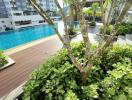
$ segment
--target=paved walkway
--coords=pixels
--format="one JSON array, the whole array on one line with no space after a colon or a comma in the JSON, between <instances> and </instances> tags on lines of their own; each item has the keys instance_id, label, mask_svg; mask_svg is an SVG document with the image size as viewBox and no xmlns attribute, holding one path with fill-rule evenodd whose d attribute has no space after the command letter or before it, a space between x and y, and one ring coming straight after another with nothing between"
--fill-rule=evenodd
<instances>
[{"instance_id":1,"label":"paved walkway","mask_svg":"<svg viewBox=\"0 0 132 100\"><path fill-rule=\"evenodd\" d=\"M27 80L29 75L35 68L39 66L39 64L40 64L47 60L46 59L57 52L62 46L62 45L57 36L55 34L52 39L46 41L37 45L26 49L18 52L11 55L9 56L16 61L16 65L15 63L14 65L7 68L1 71L0 72L0 98L5 95L7 94L20 85L25 81Z\"/></svg>"}]
</instances>

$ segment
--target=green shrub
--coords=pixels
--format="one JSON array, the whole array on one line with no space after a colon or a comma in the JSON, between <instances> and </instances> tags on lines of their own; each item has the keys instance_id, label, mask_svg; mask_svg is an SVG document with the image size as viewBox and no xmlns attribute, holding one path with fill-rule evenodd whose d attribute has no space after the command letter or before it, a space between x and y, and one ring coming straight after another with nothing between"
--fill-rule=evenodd
<instances>
[{"instance_id":1,"label":"green shrub","mask_svg":"<svg viewBox=\"0 0 132 100\"><path fill-rule=\"evenodd\" d=\"M121 63L120 62L116 64L112 65L116 68L114 70L110 71L108 71L108 75L107 78L106 76L104 80L100 82L100 88L102 92L100 93L100 97L106 98L104 99L106 100L110 100L108 99L117 100L132 100L132 70L131 72L132 66L132 62L130 61L123 61L125 62Z\"/></svg>"},{"instance_id":2,"label":"green shrub","mask_svg":"<svg viewBox=\"0 0 132 100\"><path fill-rule=\"evenodd\" d=\"M118 25L117 26L117 34L120 35L132 34L132 24L130 23L122 23Z\"/></svg>"},{"instance_id":3,"label":"green shrub","mask_svg":"<svg viewBox=\"0 0 132 100\"><path fill-rule=\"evenodd\" d=\"M76 34L75 30L71 28L69 28L68 31L69 35L71 35L71 36Z\"/></svg>"},{"instance_id":4,"label":"green shrub","mask_svg":"<svg viewBox=\"0 0 132 100\"><path fill-rule=\"evenodd\" d=\"M107 34L108 35L112 34L113 28L112 24L111 26L110 24L107 28L106 26L106 30L103 29L105 29L103 25L100 29L100 34Z\"/></svg>"},{"instance_id":5,"label":"green shrub","mask_svg":"<svg viewBox=\"0 0 132 100\"><path fill-rule=\"evenodd\" d=\"M76 95L72 90L68 90L67 92L64 100L79 100Z\"/></svg>"},{"instance_id":6,"label":"green shrub","mask_svg":"<svg viewBox=\"0 0 132 100\"><path fill-rule=\"evenodd\" d=\"M3 51L0 51L0 67L2 67L6 64L8 63L6 59L4 58L7 58L3 55Z\"/></svg>"},{"instance_id":7,"label":"green shrub","mask_svg":"<svg viewBox=\"0 0 132 100\"><path fill-rule=\"evenodd\" d=\"M83 8L83 13L87 15L88 16L92 16L93 15L93 11L89 8L85 8L84 10Z\"/></svg>"},{"instance_id":8,"label":"green shrub","mask_svg":"<svg viewBox=\"0 0 132 100\"><path fill-rule=\"evenodd\" d=\"M97 100L131 100L132 98L132 70L131 72L132 66L132 46L128 46L128 45L122 47L122 46L117 45L112 48L108 49L104 55L99 57L100 58L95 59L94 66L92 67L92 71L90 75L86 85L84 86L82 85L82 81L80 72L78 70L71 62L70 58L69 58L67 50L63 49L59 51L56 55L48 60L36 70L31 75L29 80L26 84L24 88L24 99L39 100ZM82 42L80 43L74 44L72 45L74 56L79 56L78 61L80 62L84 60L83 58L85 49L83 44ZM96 47L97 46L93 46L93 51Z\"/></svg>"},{"instance_id":9,"label":"green shrub","mask_svg":"<svg viewBox=\"0 0 132 100\"><path fill-rule=\"evenodd\" d=\"M117 35L123 35L123 36L127 34L132 34L132 24L130 23L120 23L122 24L118 24L116 27L117 31ZM104 32L104 27L103 25L100 29L100 34L104 34L110 35L111 33L112 35L113 27L112 25L108 25L110 26L106 27L105 33Z\"/></svg>"},{"instance_id":10,"label":"green shrub","mask_svg":"<svg viewBox=\"0 0 132 100\"><path fill-rule=\"evenodd\" d=\"M122 25L120 26L118 26L118 33L117 31L118 35L126 35L129 31L127 27Z\"/></svg>"},{"instance_id":11,"label":"green shrub","mask_svg":"<svg viewBox=\"0 0 132 100\"><path fill-rule=\"evenodd\" d=\"M96 26L96 22L93 21L89 23L89 26L95 27Z\"/></svg>"}]
</instances>

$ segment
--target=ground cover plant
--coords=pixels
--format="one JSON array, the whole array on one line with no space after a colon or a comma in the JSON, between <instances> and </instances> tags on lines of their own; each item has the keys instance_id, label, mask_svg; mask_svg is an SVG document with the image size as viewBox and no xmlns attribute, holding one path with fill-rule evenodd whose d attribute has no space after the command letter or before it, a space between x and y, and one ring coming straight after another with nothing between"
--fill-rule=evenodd
<instances>
[{"instance_id":1,"label":"ground cover plant","mask_svg":"<svg viewBox=\"0 0 132 100\"><path fill-rule=\"evenodd\" d=\"M88 77L86 84L82 84L82 79L81 74L77 68L73 65L68 55L68 51L66 49L62 49L53 57L52 57L43 64L36 70L33 72L29 80L26 84L24 88L24 99L27 100L27 99L32 100L131 100L132 98L132 46L128 46L128 45L124 46L116 45L114 47L107 49L107 52L102 56L94 60L94 65L92 68L91 73ZM74 51L74 55L79 57L79 61L82 62L85 52L84 43L80 42L82 43L73 44L72 47ZM96 48L96 46L92 46L92 50Z\"/></svg>"},{"instance_id":2,"label":"ground cover plant","mask_svg":"<svg viewBox=\"0 0 132 100\"><path fill-rule=\"evenodd\" d=\"M7 62L6 57L3 53L3 51L0 51L0 67L3 67L6 63L7 65L8 61Z\"/></svg>"}]
</instances>

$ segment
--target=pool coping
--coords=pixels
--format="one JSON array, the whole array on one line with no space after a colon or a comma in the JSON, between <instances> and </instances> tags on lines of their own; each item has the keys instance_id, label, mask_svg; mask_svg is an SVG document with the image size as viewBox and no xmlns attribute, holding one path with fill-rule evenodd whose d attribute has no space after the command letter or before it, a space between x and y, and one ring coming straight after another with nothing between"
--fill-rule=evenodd
<instances>
[{"instance_id":1,"label":"pool coping","mask_svg":"<svg viewBox=\"0 0 132 100\"><path fill-rule=\"evenodd\" d=\"M15 53L23 50L33 46L37 45L41 43L52 39L58 35L55 34L53 35L45 38L37 39L39 40L35 40L31 42L30 42L17 46L16 47L5 50L4 49L4 54L9 56L10 55L14 54Z\"/></svg>"}]
</instances>

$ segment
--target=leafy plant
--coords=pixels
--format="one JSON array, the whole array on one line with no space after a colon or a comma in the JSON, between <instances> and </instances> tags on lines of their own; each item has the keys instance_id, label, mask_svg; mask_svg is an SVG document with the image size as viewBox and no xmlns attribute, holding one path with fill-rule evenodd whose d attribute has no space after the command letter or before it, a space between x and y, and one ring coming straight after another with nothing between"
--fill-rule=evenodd
<instances>
[{"instance_id":1,"label":"leafy plant","mask_svg":"<svg viewBox=\"0 0 132 100\"><path fill-rule=\"evenodd\" d=\"M93 15L93 11L89 8L86 8L82 11L88 16L92 16Z\"/></svg>"},{"instance_id":2,"label":"leafy plant","mask_svg":"<svg viewBox=\"0 0 132 100\"><path fill-rule=\"evenodd\" d=\"M95 27L96 26L96 22L93 21L89 23L90 26Z\"/></svg>"},{"instance_id":3,"label":"leafy plant","mask_svg":"<svg viewBox=\"0 0 132 100\"><path fill-rule=\"evenodd\" d=\"M73 28L69 28L68 31L69 35L72 36L76 34L76 33Z\"/></svg>"},{"instance_id":4,"label":"leafy plant","mask_svg":"<svg viewBox=\"0 0 132 100\"><path fill-rule=\"evenodd\" d=\"M108 48L105 54L94 60L94 66L92 67L92 71L89 77L88 76L89 80L86 82L86 86L82 84L82 79L81 74L77 68L73 65L68 55L68 51L66 49L62 49L53 57L48 60L32 73L29 80L26 84L24 88L24 99L45 100L90 100L88 99L93 100L97 99L102 100L119 100L122 98L126 98L126 100L131 100L132 91L132 71L131 73L132 65L132 46L127 45L125 46L116 45L112 48ZM74 56L79 56L78 61L81 63L82 60L84 60L83 57L85 53L84 42L79 42L81 43L72 44L72 45ZM96 45L92 45L92 50L96 49Z\"/></svg>"},{"instance_id":5,"label":"leafy plant","mask_svg":"<svg viewBox=\"0 0 132 100\"><path fill-rule=\"evenodd\" d=\"M72 90L68 90L67 92L64 100L79 100L76 95Z\"/></svg>"},{"instance_id":6,"label":"leafy plant","mask_svg":"<svg viewBox=\"0 0 132 100\"><path fill-rule=\"evenodd\" d=\"M83 12L83 8L87 2L87 0L63 0L66 1L68 3L67 10L71 11L70 12L70 16L67 15L61 6L59 2L59 0L54 0L54 2L56 5L59 11L63 22L64 28L64 34L65 36L63 37L55 26L55 24L48 14L46 12L39 4L36 0L28 0L28 1L31 5L41 16L47 23L51 25L55 32L66 49L67 49L69 57L70 57L71 61L78 70L80 71L83 81L82 83L85 84L88 80L87 76L89 75L90 77L90 73L92 69L93 66L94 68L94 59L96 59L101 56L102 56L103 52L104 54L107 48L108 49L112 44L113 46L113 38L114 38L116 34L115 32L111 37L107 37L107 40L105 41L100 41L100 42L95 50L92 50L92 44L89 38L90 38L88 34L87 25L88 25ZM68 19L70 22L70 27L74 28L74 15L75 15L78 21L80 32L83 38L85 52L82 59L77 59L80 57L78 56L74 56L74 53L71 46L71 41L69 37L67 23ZM113 14L112 9L108 10L104 9L103 4L104 6L104 2L102 0L100 1L101 7L101 12L102 20L104 25L107 26L109 25L109 20L111 15ZM124 8L120 11L120 15L117 17L118 19L115 24L122 22L127 12L131 6L132 1L131 0L123 2L126 5L117 5L121 8ZM99 4L97 3L93 3L91 8L93 11L93 16L94 16L93 20L95 23L95 15L98 10L97 11ZM108 4L112 7L109 8L111 8L115 5L112 5L118 1L113 0L109 0L112 2L106 4L106 8ZM105 14L106 12L109 13L108 17L105 21ZM113 29L114 33L116 30L115 29L116 24Z\"/></svg>"},{"instance_id":7,"label":"leafy plant","mask_svg":"<svg viewBox=\"0 0 132 100\"><path fill-rule=\"evenodd\" d=\"M117 26L117 31L118 35L121 35L132 34L132 24L130 23L122 23Z\"/></svg>"},{"instance_id":8,"label":"leafy plant","mask_svg":"<svg viewBox=\"0 0 132 100\"><path fill-rule=\"evenodd\" d=\"M6 58L4 54L3 56L3 51L0 51L0 67L2 67L6 64L8 63L6 59L4 58Z\"/></svg>"},{"instance_id":9,"label":"leafy plant","mask_svg":"<svg viewBox=\"0 0 132 100\"><path fill-rule=\"evenodd\" d=\"M107 27L105 29L103 25L100 29L100 34L105 34L110 35L111 34L113 30L113 27L114 26L110 25Z\"/></svg>"}]
</instances>

